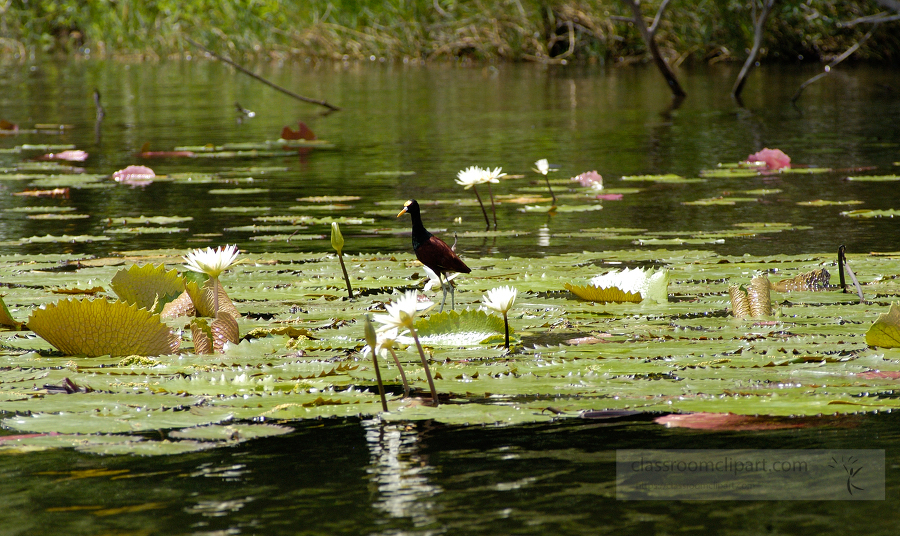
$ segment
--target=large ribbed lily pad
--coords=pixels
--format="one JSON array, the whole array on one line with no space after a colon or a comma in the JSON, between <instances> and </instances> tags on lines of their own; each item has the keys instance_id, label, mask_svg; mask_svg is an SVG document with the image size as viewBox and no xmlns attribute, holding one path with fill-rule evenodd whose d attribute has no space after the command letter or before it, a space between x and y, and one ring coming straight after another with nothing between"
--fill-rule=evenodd
<instances>
[{"instance_id":1,"label":"large ribbed lily pad","mask_svg":"<svg viewBox=\"0 0 900 536\"><path fill-rule=\"evenodd\" d=\"M433 314L416 322L417 333L423 344L460 346L473 345L484 343L497 342L492 338L504 335L504 323L502 318L496 315L489 315L484 311L467 309L460 312L454 311Z\"/></svg>"},{"instance_id":2,"label":"large ribbed lily pad","mask_svg":"<svg viewBox=\"0 0 900 536\"><path fill-rule=\"evenodd\" d=\"M147 264L142 266L134 265L128 269L117 272L110 282L110 286L119 298L124 302L130 304L135 304L139 307L155 312L161 311L164 305L178 297L185 289L184 282L177 270L173 269L167 272L164 265L157 265Z\"/></svg>"},{"instance_id":3,"label":"large ribbed lily pad","mask_svg":"<svg viewBox=\"0 0 900 536\"><path fill-rule=\"evenodd\" d=\"M179 346L179 340L166 325L161 322L159 316L137 306L118 301L110 302L103 299L88 300L63 300L34 311L27 322L28 327L66 355L84 355L88 357L107 355L115 356L136 355L152 356L175 353Z\"/></svg>"}]
</instances>

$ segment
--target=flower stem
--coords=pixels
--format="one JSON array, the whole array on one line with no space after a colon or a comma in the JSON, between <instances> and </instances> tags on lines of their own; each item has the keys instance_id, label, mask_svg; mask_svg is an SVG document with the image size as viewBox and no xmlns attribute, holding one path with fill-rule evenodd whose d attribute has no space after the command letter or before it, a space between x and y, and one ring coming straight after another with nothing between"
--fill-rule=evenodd
<instances>
[{"instance_id":1,"label":"flower stem","mask_svg":"<svg viewBox=\"0 0 900 536\"><path fill-rule=\"evenodd\" d=\"M504 312L503 314L505 329L505 347L508 351L509 347L509 329L507 313L508 312Z\"/></svg>"},{"instance_id":2,"label":"flower stem","mask_svg":"<svg viewBox=\"0 0 900 536\"><path fill-rule=\"evenodd\" d=\"M389 411L387 406L384 387L383 385L377 358L377 353L375 347L370 345L370 348L372 352L373 362L375 370L376 378L377 383L381 400L383 411L387 413Z\"/></svg>"},{"instance_id":3,"label":"flower stem","mask_svg":"<svg viewBox=\"0 0 900 536\"><path fill-rule=\"evenodd\" d=\"M350 281L347 270L344 263L342 253L339 252L338 255L343 273L344 278L346 283L349 297L350 300L353 300L353 294Z\"/></svg>"},{"instance_id":4,"label":"flower stem","mask_svg":"<svg viewBox=\"0 0 900 536\"><path fill-rule=\"evenodd\" d=\"M409 397L410 390L407 379L405 373L395 352L393 348L389 348L395 362L400 372L401 378L403 383L404 391L404 399Z\"/></svg>"},{"instance_id":5,"label":"flower stem","mask_svg":"<svg viewBox=\"0 0 900 536\"><path fill-rule=\"evenodd\" d=\"M497 222L495 205L493 196L492 191L491 183L488 183L489 194L490 196L494 223L493 227L495 231L497 228Z\"/></svg>"},{"instance_id":6,"label":"flower stem","mask_svg":"<svg viewBox=\"0 0 900 536\"><path fill-rule=\"evenodd\" d=\"M549 191L552 197L552 201L554 207L557 203L556 198L549 181L549 179L545 174L545 180L547 184L548 188Z\"/></svg>"},{"instance_id":7,"label":"flower stem","mask_svg":"<svg viewBox=\"0 0 900 536\"><path fill-rule=\"evenodd\" d=\"M214 303L213 318L217 317L219 310L219 292L218 290L219 286L219 282L217 277L212 278L213 285Z\"/></svg>"},{"instance_id":8,"label":"flower stem","mask_svg":"<svg viewBox=\"0 0 900 536\"><path fill-rule=\"evenodd\" d=\"M480 196L477 191L477 189L473 184L473 190L480 205L485 219L486 225L486 230L490 229L490 222L482 201Z\"/></svg>"},{"instance_id":9,"label":"flower stem","mask_svg":"<svg viewBox=\"0 0 900 536\"><path fill-rule=\"evenodd\" d=\"M426 376L432 395L433 404L436 408L439 404L437 393L427 360L425 356L424 351L414 328L410 327L410 332L416 343L422 362Z\"/></svg>"}]
</instances>

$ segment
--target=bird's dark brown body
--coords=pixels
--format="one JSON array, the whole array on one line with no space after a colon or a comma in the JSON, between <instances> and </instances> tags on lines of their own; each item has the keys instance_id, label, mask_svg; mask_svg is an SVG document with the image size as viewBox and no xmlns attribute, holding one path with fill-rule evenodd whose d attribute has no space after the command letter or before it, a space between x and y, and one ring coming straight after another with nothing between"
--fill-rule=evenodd
<instances>
[{"instance_id":1,"label":"bird's dark brown body","mask_svg":"<svg viewBox=\"0 0 900 536\"><path fill-rule=\"evenodd\" d=\"M467 266L445 242L433 235L424 227L421 218L419 204L414 200L409 200L405 204L398 217L406 213L410 214L412 221L412 243L417 259L423 264L437 274L443 287L443 275L454 272L463 273L470 273L471 269Z\"/></svg>"}]
</instances>

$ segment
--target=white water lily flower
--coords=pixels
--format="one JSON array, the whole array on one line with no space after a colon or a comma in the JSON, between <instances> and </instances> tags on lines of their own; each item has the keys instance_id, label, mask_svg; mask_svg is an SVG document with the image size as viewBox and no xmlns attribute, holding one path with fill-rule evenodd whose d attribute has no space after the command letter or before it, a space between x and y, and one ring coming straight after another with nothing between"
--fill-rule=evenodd
<instances>
[{"instance_id":1,"label":"white water lily flower","mask_svg":"<svg viewBox=\"0 0 900 536\"><path fill-rule=\"evenodd\" d=\"M499 183L499 178L507 175L505 173L501 173L503 167L498 167L492 170L488 169L484 169L485 177L485 182L495 183Z\"/></svg>"},{"instance_id":2,"label":"white water lily flower","mask_svg":"<svg viewBox=\"0 0 900 536\"><path fill-rule=\"evenodd\" d=\"M209 247L204 251L201 247L190 252L187 256L183 257L186 262L186 268L192 271L206 274L211 278L215 279L236 262L239 251L236 245L227 245L214 250Z\"/></svg>"},{"instance_id":3,"label":"white water lily flower","mask_svg":"<svg viewBox=\"0 0 900 536\"><path fill-rule=\"evenodd\" d=\"M478 184L484 183L485 170L476 166L471 166L463 170L458 172L457 176L456 183L464 187L464 189L468 189Z\"/></svg>"},{"instance_id":4,"label":"white water lily flower","mask_svg":"<svg viewBox=\"0 0 900 536\"><path fill-rule=\"evenodd\" d=\"M483 298L483 305L487 308L491 309L505 315L513 307L517 294L517 289L511 286L502 286L490 290Z\"/></svg>"},{"instance_id":5,"label":"white water lily flower","mask_svg":"<svg viewBox=\"0 0 900 536\"><path fill-rule=\"evenodd\" d=\"M499 177L507 175L501 172L502 168L498 167L492 170L488 168L483 169L477 166L471 166L457 173L456 183L467 189L479 184L492 183L499 183Z\"/></svg>"},{"instance_id":6,"label":"white water lily flower","mask_svg":"<svg viewBox=\"0 0 900 536\"><path fill-rule=\"evenodd\" d=\"M378 331L386 331L393 328L400 329L410 329L414 328L415 318L419 312L426 310L436 305L429 300L419 303L417 291L412 291L407 291L392 303L386 304L387 314L382 314L374 315L374 320L382 324Z\"/></svg>"},{"instance_id":7,"label":"white water lily flower","mask_svg":"<svg viewBox=\"0 0 900 536\"><path fill-rule=\"evenodd\" d=\"M605 274L598 275L591 280L591 284L596 287L603 288L616 287L624 292L639 293L643 300L650 300L665 304L667 300L667 291L670 278L670 273L668 269L646 270L639 268L631 269L627 268L621 271L614 270Z\"/></svg>"},{"instance_id":8,"label":"white water lily flower","mask_svg":"<svg viewBox=\"0 0 900 536\"><path fill-rule=\"evenodd\" d=\"M386 358L392 348L394 348L399 338L399 330L396 328L389 328L391 329L386 329L377 333L377 341L375 349L376 351L381 357Z\"/></svg>"},{"instance_id":9,"label":"white water lily flower","mask_svg":"<svg viewBox=\"0 0 900 536\"><path fill-rule=\"evenodd\" d=\"M536 169L534 171L541 174L546 176L550 170L549 163L547 159L541 159L535 162Z\"/></svg>"}]
</instances>

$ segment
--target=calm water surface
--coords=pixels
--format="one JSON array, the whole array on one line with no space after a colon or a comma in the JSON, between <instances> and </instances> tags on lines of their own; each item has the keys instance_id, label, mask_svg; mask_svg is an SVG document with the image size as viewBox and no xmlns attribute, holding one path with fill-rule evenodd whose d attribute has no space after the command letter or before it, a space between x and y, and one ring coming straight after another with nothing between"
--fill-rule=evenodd
<instances>
[{"instance_id":1,"label":"calm water surface","mask_svg":"<svg viewBox=\"0 0 900 536\"><path fill-rule=\"evenodd\" d=\"M624 227L685 233L728 229L735 222L785 222L811 228L705 246L721 253L775 254L832 251L841 242L857 252L896 250L897 222L891 219L860 220L839 216L846 207L807 208L795 203L817 199L863 201L861 208L900 209L897 183L847 182L847 175L896 173L900 143L900 71L878 67L852 66L809 88L795 108L788 100L799 84L817 71L812 67L772 67L755 72L745 91L745 108L727 97L736 71L730 66L682 73L689 98L675 110L657 73L651 69L545 68L535 66L257 65L257 72L299 93L338 104L344 111L325 115L311 105L298 103L220 64L207 61L136 63L83 60L64 62L0 63L0 117L29 128L38 122L74 125L61 135L27 134L0 138L0 149L28 143L72 143L92 156L82 165L88 173L109 174L130 164L149 164L158 174L226 172L268 192L248 196L208 195L210 185L160 181L144 188L74 188L66 201L10 196L25 185L9 180L0 181L0 242L42 235L103 235L111 217L189 215L185 233L117 236L106 242L1 247L0 253L37 252L103 255L119 251L237 243L246 251L322 251L328 241L262 242L229 227L252 224L257 215L305 214L298 196L361 195L343 215L374 217L375 225L343 228L350 247L363 252L408 251L408 237L392 232L407 225L393 218L405 198L446 203L427 207L429 227L461 232L484 230L478 208L452 204L471 195L454 184L455 173L468 165L498 166L523 178L497 185L496 193L542 189L530 167L540 157L559 165L558 179L597 169L608 188L637 187L643 190L603 204L603 211L549 215L520 212L521 205L506 203L497 208L501 229L521 231L518 236L460 240L463 256L534 255L639 247L629 243L578 238L580 228ZM846 428L737 433L668 430L648 422L565 422L517 427L453 427L424 422L404 426L353 419L298 423L294 434L210 452L159 458L101 457L62 450L0 457L0 493L5 498L0 534L149 534L895 534L900 518L886 502L616 502L614 485L616 448L879 448L887 451L887 501L897 500L899 423L895 415L868 415ZM271 140L299 119L337 147L300 156L259 159L138 159L135 154L145 142L155 151L182 146ZM833 168L834 172L672 185L621 182L621 176L666 173L694 177L721 162L736 162L765 146L782 148L798 165ZM759 201L727 207L685 206L682 202L761 188L782 190ZM27 219L9 208L68 205L91 218L61 223ZM96 127L91 91L101 91L107 117ZM0 153L0 167L11 169L29 155ZM236 122L235 101L258 114L251 121ZM223 205L264 207L250 214L214 211ZM325 225L300 232L327 234ZM246 167L279 167L266 173Z\"/></svg>"}]
</instances>

